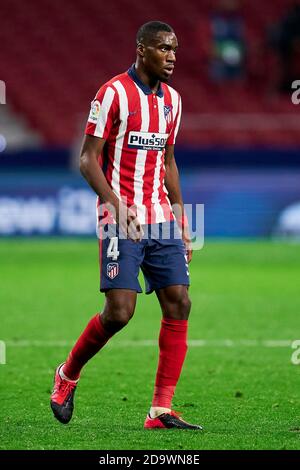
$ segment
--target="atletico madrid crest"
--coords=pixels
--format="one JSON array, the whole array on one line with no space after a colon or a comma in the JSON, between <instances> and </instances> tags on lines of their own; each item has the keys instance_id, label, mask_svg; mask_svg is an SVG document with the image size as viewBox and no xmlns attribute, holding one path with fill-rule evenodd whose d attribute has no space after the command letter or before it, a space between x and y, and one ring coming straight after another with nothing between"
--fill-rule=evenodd
<instances>
[{"instance_id":1,"label":"atletico madrid crest","mask_svg":"<svg viewBox=\"0 0 300 470\"><path fill-rule=\"evenodd\" d=\"M165 105L164 106L164 116L168 124L169 123L171 122L171 113L170 113L172 109L172 104L171 106Z\"/></svg>"},{"instance_id":2,"label":"atletico madrid crest","mask_svg":"<svg viewBox=\"0 0 300 470\"><path fill-rule=\"evenodd\" d=\"M119 264L117 263L109 263L107 266L107 275L110 279L114 279L119 273Z\"/></svg>"}]
</instances>

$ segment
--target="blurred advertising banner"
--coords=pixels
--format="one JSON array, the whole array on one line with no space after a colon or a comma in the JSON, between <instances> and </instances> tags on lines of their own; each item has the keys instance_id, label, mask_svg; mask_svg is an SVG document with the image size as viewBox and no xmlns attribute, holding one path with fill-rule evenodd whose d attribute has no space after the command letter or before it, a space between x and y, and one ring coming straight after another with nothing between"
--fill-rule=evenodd
<instances>
[{"instance_id":1,"label":"blurred advertising banner","mask_svg":"<svg viewBox=\"0 0 300 470\"><path fill-rule=\"evenodd\" d=\"M185 204L205 204L205 236L218 237L269 237L273 235L300 237L300 171L269 170L265 171L249 170L204 170L181 174L181 185ZM69 173L19 173L21 174L4 173L0 174L0 236L96 236L96 197L80 176Z\"/></svg>"},{"instance_id":2,"label":"blurred advertising banner","mask_svg":"<svg viewBox=\"0 0 300 470\"><path fill-rule=\"evenodd\" d=\"M0 177L0 236L19 235L29 236L34 235L95 235L96 213L95 196L80 177L60 174L50 176L46 174L36 175L8 175Z\"/></svg>"}]
</instances>

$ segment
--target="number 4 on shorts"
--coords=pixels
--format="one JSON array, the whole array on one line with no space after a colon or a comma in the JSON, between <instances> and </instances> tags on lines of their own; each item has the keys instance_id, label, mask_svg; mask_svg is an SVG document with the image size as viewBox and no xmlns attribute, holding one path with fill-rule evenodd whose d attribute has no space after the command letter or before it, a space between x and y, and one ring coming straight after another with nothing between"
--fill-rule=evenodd
<instances>
[{"instance_id":1,"label":"number 4 on shorts","mask_svg":"<svg viewBox=\"0 0 300 470\"><path fill-rule=\"evenodd\" d=\"M118 259L120 253L118 250L118 237L112 237L110 240L109 245L107 251L107 257L110 258L115 261Z\"/></svg>"}]
</instances>

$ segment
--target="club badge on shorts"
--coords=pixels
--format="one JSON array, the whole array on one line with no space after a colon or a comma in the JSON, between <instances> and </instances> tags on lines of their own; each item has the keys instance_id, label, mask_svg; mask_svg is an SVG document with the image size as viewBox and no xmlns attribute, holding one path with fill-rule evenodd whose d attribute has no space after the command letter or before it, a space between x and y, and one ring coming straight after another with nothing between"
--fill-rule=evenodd
<instances>
[{"instance_id":1,"label":"club badge on shorts","mask_svg":"<svg viewBox=\"0 0 300 470\"><path fill-rule=\"evenodd\" d=\"M110 279L114 279L119 273L119 264L117 263L108 263L107 266L107 275Z\"/></svg>"}]
</instances>

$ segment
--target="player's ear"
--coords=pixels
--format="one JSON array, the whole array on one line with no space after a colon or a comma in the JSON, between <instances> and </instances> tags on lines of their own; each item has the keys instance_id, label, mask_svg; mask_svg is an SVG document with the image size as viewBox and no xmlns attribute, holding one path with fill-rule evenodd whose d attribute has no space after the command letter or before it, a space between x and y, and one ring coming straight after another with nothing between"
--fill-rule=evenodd
<instances>
[{"instance_id":1,"label":"player's ear","mask_svg":"<svg viewBox=\"0 0 300 470\"><path fill-rule=\"evenodd\" d=\"M144 49L145 49L143 44L142 43L138 43L137 46L136 51L138 56L139 55L140 57L144 57Z\"/></svg>"}]
</instances>

